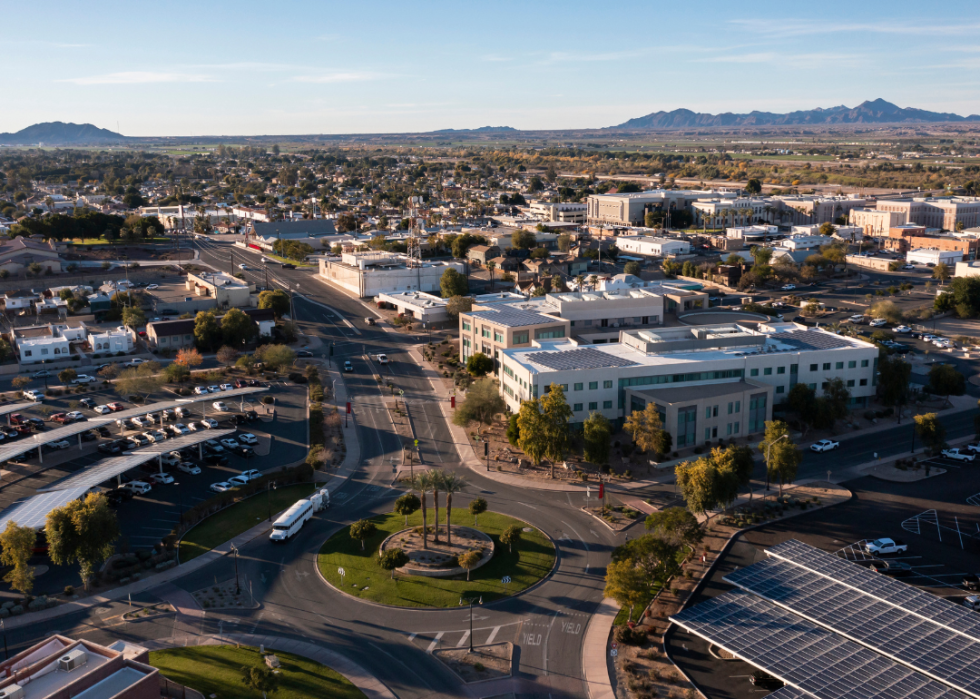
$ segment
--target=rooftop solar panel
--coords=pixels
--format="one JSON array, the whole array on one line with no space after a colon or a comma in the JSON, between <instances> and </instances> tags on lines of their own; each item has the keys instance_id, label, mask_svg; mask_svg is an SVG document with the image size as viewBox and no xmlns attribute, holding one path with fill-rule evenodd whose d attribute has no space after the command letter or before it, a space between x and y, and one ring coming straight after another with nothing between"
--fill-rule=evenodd
<instances>
[{"instance_id":1,"label":"rooftop solar panel","mask_svg":"<svg viewBox=\"0 0 980 699\"><path fill-rule=\"evenodd\" d=\"M495 324L507 327L519 327L552 323L561 323L561 319L534 312L511 308L506 306L501 306L492 310L474 311L469 314L473 318L482 319Z\"/></svg>"},{"instance_id":2,"label":"rooftop solar panel","mask_svg":"<svg viewBox=\"0 0 980 699\"><path fill-rule=\"evenodd\" d=\"M37 402L24 402L22 403L14 403L0 407L0 415L5 415L27 409L41 404Z\"/></svg>"},{"instance_id":3,"label":"rooftop solar panel","mask_svg":"<svg viewBox=\"0 0 980 699\"><path fill-rule=\"evenodd\" d=\"M592 348L585 347L576 349L551 352L536 352L525 354L524 359L557 371L608 368L634 366L635 362Z\"/></svg>"},{"instance_id":4,"label":"rooftop solar panel","mask_svg":"<svg viewBox=\"0 0 980 699\"><path fill-rule=\"evenodd\" d=\"M732 591L687 609L670 618L673 622L787 683L792 687L785 696L794 699L811 696L816 699L965 699L965 695L843 637L791 613L767 601L743 591Z\"/></svg>"},{"instance_id":5,"label":"rooftop solar panel","mask_svg":"<svg viewBox=\"0 0 980 699\"><path fill-rule=\"evenodd\" d=\"M0 531L6 529L8 522L12 521L21 526L28 526L36 529L42 527L45 523L47 514L53 510L85 495L88 490L87 486L79 486L64 490L36 495L20 503L13 505L0 514Z\"/></svg>"},{"instance_id":6,"label":"rooftop solar panel","mask_svg":"<svg viewBox=\"0 0 980 699\"><path fill-rule=\"evenodd\" d=\"M809 330L784 333L776 333L770 336L773 340L794 346L800 349L814 350L819 349L833 349L851 347L852 343L831 333Z\"/></svg>"}]
</instances>

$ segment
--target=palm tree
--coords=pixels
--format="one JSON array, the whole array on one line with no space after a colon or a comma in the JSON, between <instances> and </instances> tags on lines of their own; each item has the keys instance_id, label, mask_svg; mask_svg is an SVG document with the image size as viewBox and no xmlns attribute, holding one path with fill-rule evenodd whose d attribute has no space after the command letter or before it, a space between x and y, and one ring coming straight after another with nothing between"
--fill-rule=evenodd
<instances>
[{"instance_id":1,"label":"palm tree","mask_svg":"<svg viewBox=\"0 0 980 699\"><path fill-rule=\"evenodd\" d=\"M593 291L595 291L597 285L598 279L597 275L594 274L589 277L590 284L591 286Z\"/></svg>"},{"instance_id":2,"label":"palm tree","mask_svg":"<svg viewBox=\"0 0 980 699\"><path fill-rule=\"evenodd\" d=\"M431 475L427 472L423 472L415 476L412 482L413 488L418 491L420 499L423 524L422 529L422 538L423 540L422 547L424 551L428 548L427 541L427 511L426 494L431 488Z\"/></svg>"},{"instance_id":3,"label":"palm tree","mask_svg":"<svg viewBox=\"0 0 980 699\"><path fill-rule=\"evenodd\" d=\"M439 543L439 492L443 489L444 477L443 473L436 471L429 471L429 483L433 494L434 518L434 532L433 539L435 543Z\"/></svg>"},{"instance_id":4,"label":"palm tree","mask_svg":"<svg viewBox=\"0 0 980 699\"><path fill-rule=\"evenodd\" d=\"M489 273L490 285L491 291L494 286L494 271L496 267L496 263L491 260L486 263L486 267Z\"/></svg>"},{"instance_id":5,"label":"palm tree","mask_svg":"<svg viewBox=\"0 0 980 699\"><path fill-rule=\"evenodd\" d=\"M577 286L577 290L581 292L585 277L584 276L580 274L575 277L575 279Z\"/></svg>"},{"instance_id":6,"label":"palm tree","mask_svg":"<svg viewBox=\"0 0 980 699\"><path fill-rule=\"evenodd\" d=\"M451 546L451 520L452 502L453 494L462 491L466 484L465 480L458 475L452 472L441 473L442 489L446 494L446 530L447 544Z\"/></svg>"}]
</instances>

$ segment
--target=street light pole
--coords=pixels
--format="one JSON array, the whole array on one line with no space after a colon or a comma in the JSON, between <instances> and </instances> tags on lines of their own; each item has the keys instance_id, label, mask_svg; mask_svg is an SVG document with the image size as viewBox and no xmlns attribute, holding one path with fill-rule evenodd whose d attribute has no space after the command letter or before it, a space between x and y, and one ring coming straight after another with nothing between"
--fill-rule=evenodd
<instances>
[{"instance_id":1,"label":"street light pole","mask_svg":"<svg viewBox=\"0 0 980 699\"><path fill-rule=\"evenodd\" d=\"M236 588L236 595L240 593L240 586L238 568L238 555L239 551L237 547L233 544L231 544L231 550L234 554L235 566Z\"/></svg>"},{"instance_id":2,"label":"street light pole","mask_svg":"<svg viewBox=\"0 0 980 699\"><path fill-rule=\"evenodd\" d=\"M773 445L784 439L789 437L788 434L784 434L772 442L767 446L766 453L766 491L769 491L770 487L769 476L769 458L771 449Z\"/></svg>"}]
</instances>

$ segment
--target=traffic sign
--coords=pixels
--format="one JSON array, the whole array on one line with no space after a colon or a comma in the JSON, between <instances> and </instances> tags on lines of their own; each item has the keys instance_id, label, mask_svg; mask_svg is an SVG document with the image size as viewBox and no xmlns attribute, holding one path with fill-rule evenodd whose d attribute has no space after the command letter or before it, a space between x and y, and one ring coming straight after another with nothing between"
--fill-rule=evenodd
<instances>
[{"instance_id":1,"label":"traffic sign","mask_svg":"<svg viewBox=\"0 0 980 699\"><path fill-rule=\"evenodd\" d=\"M419 443L417 439L415 439L414 442L414 446L416 446L417 447Z\"/></svg>"},{"instance_id":2,"label":"traffic sign","mask_svg":"<svg viewBox=\"0 0 980 699\"><path fill-rule=\"evenodd\" d=\"M502 579L502 583L507 584L511 582L511 577L509 576L504 576Z\"/></svg>"},{"instance_id":3,"label":"traffic sign","mask_svg":"<svg viewBox=\"0 0 980 699\"><path fill-rule=\"evenodd\" d=\"M342 577L344 577L346 573L345 574L345 569L342 567L338 567L338 574Z\"/></svg>"}]
</instances>

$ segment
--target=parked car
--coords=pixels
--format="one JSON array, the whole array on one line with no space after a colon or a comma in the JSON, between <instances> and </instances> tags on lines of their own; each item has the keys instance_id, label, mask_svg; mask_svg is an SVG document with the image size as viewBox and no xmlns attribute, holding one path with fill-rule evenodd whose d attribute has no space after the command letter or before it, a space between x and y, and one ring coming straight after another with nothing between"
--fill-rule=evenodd
<instances>
[{"instance_id":1,"label":"parked car","mask_svg":"<svg viewBox=\"0 0 980 699\"><path fill-rule=\"evenodd\" d=\"M294 353L296 358L311 358L314 356L312 352L308 350L298 350Z\"/></svg>"},{"instance_id":2,"label":"parked car","mask_svg":"<svg viewBox=\"0 0 980 699\"><path fill-rule=\"evenodd\" d=\"M912 264L906 264L901 267L902 270L914 270L915 268L916 267Z\"/></svg>"},{"instance_id":3,"label":"parked car","mask_svg":"<svg viewBox=\"0 0 980 699\"><path fill-rule=\"evenodd\" d=\"M116 412L125 410L125 406L118 402L113 402L108 404L107 404L111 411Z\"/></svg>"},{"instance_id":4,"label":"parked car","mask_svg":"<svg viewBox=\"0 0 980 699\"><path fill-rule=\"evenodd\" d=\"M254 434L248 433L244 433L237 436L238 441L243 444L248 445L254 445L258 443L258 438Z\"/></svg>"},{"instance_id":5,"label":"parked car","mask_svg":"<svg viewBox=\"0 0 980 699\"><path fill-rule=\"evenodd\" d=\"M96 378L86 374L79 374L69 382L73 385L80 385L93 383L97 381Z\"/></svg>"},{"instance_id":6,"label":"parked car","mask_svg":"<svg viewBox=\"0 0 980 699\"><path fill-rule=\"evenodd\" d=\"M96 405L93 399L88 397L86 397L79 400L80 405L85 407L91 409Z\"/></svg>"},{"instance_id":7,"label":"parked car","mask_svg":"<svg viewBox=\"0 0 980 699\"><path fill-rule=\"evenodd\" d=\"M135 494L142 495L148 493L152 490L152 486L147 482L135 480L137 481L130 481L122 486L123 489L132 491Z\"/></svg>"},{"instance_id":8,"label":"parked car","mask_svg":"<svg viewBox=\"0 0 980 699\"><path fill-rule=\"evenodd\" d=\"M233 386L230 384L221 384L219 388L223 391L229 391L233 389Z\"/></svg>"},{"instance_id":9,"label":"parked car","mask_svg":"<svg viewBox=\"0 0 980 699\"><path fill-rule=\"evenodd\" d=\"M862 313L857 315L852 315L847 319L852 323L862 323L865 321L865 317Z\"/></svg>"},{"instance_id":10,"label":"parked car","mask_svg":"<svg viewBox=\"0 0 980 699\"><path fill-rule=\"evenodd\" d=\"M351 361L350 360L346 360L343 368L344 372L353 372L353 366Z\"/></svg>"},{"instance_id":11,"label":"parked car","mask_svg":"<svg viewBox=\"0 0 980 699\"><path fill-rule=\"evenodd\" d=\"M965 598L963 602L964 606L966 606L970 609L976 611L980 611L980 596L972 595Z\"/></svg>"},{"instance_id":12,"label":"parked car","mask_svg":"<svg viewBox=\"0 0 980 699\"><path fill-rule=\"evenodd\" d=\"M254 480L262 476L258 470L253 469L244 471L239 475L249 481Z\"/></svg>"},{"instance_id":13,"label":"parked car","mask_svg":"<svg viewBox=\"0 0 980 699\"><path fill-rule=\"evenodd\" d=\"M173 484L175 481L174 477L168 473L158 473L160 472L149 475L154 484Z\"/></svg>"},{"instance_id":14,"label":"parked car","mask_svg":"<svg viewBox=\"0 0 980 699\"><path fill-rule=\"evenodd\" d=\"M912 329L908 326L904 325L900 325L893 329L895 332L903 334L910 333Z\"/></svg>"},{"instance_id":15,"label":"parked car","mask_svg":"<svg viewBox=\"0 0 980 699\"><path fill-rule=\"evenodd\" d=\"M887 325L887 320L883 318L876 318L871 320L869 324L870 327L881 327Z\"/></svg>"},{"instance_id":16,"label":"parked car","mask_svg":"<svg viewBox=\"0 0 980 699\"><path fill-rule=\"evenodd\" d=\"M258 420L258 413L254 410L249 410L242 414L247 422L252 422Z\"/></svg>"},{"instance_id":17,"label":"parked car","mask_svg":"<svg viewBox=\"0 0 980 699\"><path fill-rule=\"evenodd\" d=\"M365 319L365 323L370 326L374 326L376 323L375 319L372 317L366 317Z\"/></svg>"},{"instance_id":18,"label":"parked car","mask_svg":"<svg viewBox=\"0 0 980 699\"><path fill-rule=\"evenodd\" d=\"M378 360L379 364L384 365L388 365L389 361L386 354L379 354L378 356Z\"/></svg>"},{"instance_id":19,"label":"parked car","mask_svg":"<svg viewBox=\"0 0 980 699\"><path fill-rule=\"evenodd\" d=\"M70 448L71 444L68 440L57 440L59 441L50 442L44 445L48 448L54 450L61 450Z\"/></svg>"},{"instance_id":20,"label":"parked car","mask_svg":"<svg viewBox=\"0 0 980 699\"><path fill-rule=\"evenodd\" d=\"M908 546L902 541L889 538L881 538L872 541L865 544L865 548L871 555L880 555L892 553L898 553L907 552Z\"/></svg>"},{"instance_id":21,"label":"parked car","mask_svg":"<svg viewBox=\"0 0 980 699\"><path fill-rule=\"evenodd\" d=\"M229 437L230 438L225 438L220 440L220 445L228 449L232 449L240 445L237 440Z\"/></svg>"},{"instance_id":22,"label":"parked car","mask_svg":"<svg viewBox=\"0 0 980 699\"><path fill-rule=\"evenodd\" d=\"M104 493L109 505L113 507L117 507L124 502L130 500L134 497L135 493L132 489L122 487L109 490Z\"/></svg>"},{"instance_id":23,"label":"parked car","mask_svg":"<svg viewBox=\"0 0 980 699\"><path fill-rule=\"evenodd\" d=\"M183 461L178 463L176 467L179 470L185 473L192 475L197 475L201 473L201 468L191 462Z\"/></svg>"},{"instance_id":24,"label":"parked car","mask_svg":"<svg viewBox=\"0 0 980 699\"><path fill-rule=\"evenodd\" d=\"M782 285L781 290L786 291L791 291L796 289L796 285L794 284L787 284L783 286Z\"/></svg>"},{"instance_id":25,"label":"parked car","mask_svg":"<svg viewBox=\"0 0 980 699\"><path fill-rule=\"evenodd\" d=\"M24 397L29 399L33 401L39 401L43 399L43 393L37 390L27 390L23 392Z\"/></svg>"},{"instance_id":26,"label":"parked car","mask_svg":"<svg viewBox=\"0 0 980 699\"><path fill-rule=\"evenodd\" d=\"M225 481L221 482L213 483L210 487L211 492L219 493L226 492L230 490L234 487L230 482Z\"/></svg>"},{"instance_id":27,"label":"parked car","mask_svg":"<svg viewBox=\"0 0 980 699\"><path fill-rule=\"evenodd\" d=\"M176 423L169 428L177 435L182 435L189 434L190 430L182 423Z\"/></svg>"},{"instance_id":28,"label":"parked car","mask_svg":"<svg viewBox=\"0 0 980 699\"><path fill-rule=\"evenodd\" d=\"M51 414L48 419L53 422L55 422L63 424L67 424L73 421L72 419L68 417L67 413L60 412Z\"/></svg>"},{"instance_id":29,"label":"parked car","mask_svg":"<svg viewBox=\"0 0 980 699\"><path fill-rule=\"evenodd\" d=\"M67 417L75 421L87 421L87 417L82 413L78 411L72 411L67 413Z\"/></svg>"},{"instance_id":30,"label":"parked car","mask_svg":"<svg viewBox=\"0 0 980 699\"><path fill-rule=\"evenodd\" d=\"M281 263L281 265L280 265L282 269L296 269L296 265L291 263Z\"/></svg>"},{"instance_id":31,"label":"parked car","mask_svg":"<svg viewBox=\"0 0 980 699\"><path fill-rule=\"evenodd\" d=\"M211 393L217 393L221 391L220 387L216 385L210 385L212 386L208 386L208 391Z\"/></svg>"},{"instance_id":32,"label":"parked car","mask_svg":"<svg viewBox=\"0 0 980 699\"><path fill-rule=\"evenodd\" d=\"M97 452L107 455L111 455L120 453L124 447L116 441L102 443L97 448Z\"/></svg>"},{"instance_id":33,"label":"parked car","mask_svg":"<svg viewBox=\"0 0 980 699\"><path fill-rule=\"evenodd\" d=\"M83 441L93 441L98 440L99 434L93 430L88 430L79 434L79 438Z\"/></svg>"},{"instance_id":34,"label":"parked car","mask_svg":"<svg viewBox=\"0 0 980 699\"><path fill-rule=\"evenodd\" d=\"M972 462L976 458L976 454L972 452L968 453L965 449L961 450L960 448L952 448L941 451L943 457L959 461L967 461Z\"/></svg>"},{"instance_id":35,"label":"parked car","mask_svg":"<svg viewBox=\"0 0 980 699\"><path fill-rule=\"evenodd\" d=\"M223 467L229 464L227 457L221 454L206 454L204 457L204 462L209 465Z\"/></svg>"},{"instance_id":36,"label":"parked car","mask_svg":"<svg viewBox=\"0 0 980 699\"><path fill-rule=\"evenodd\" d=\"M39 379L48 378L54 376L54 372L47 370L41 370L32 374L32 379Z\"/></svg>"},{"instance_id":37,"label":"parked car","mask_svg":"<svg viewBox=\"0 0 980 699\"><path fill-rule=\"evenodd\" d=\"M217 421L211 418L205 418L200 421L201 425L208 429L214 429L218 427Z\"/></svg>"},{"instance_id":38,"label":"parked car","mask_svg":"<svg viewBox=\"0 0 980 699\"><path fill-rule=\"evenodd\" d=\"M246 264L242 263L238 265L238 269L245 271L250 270L250 267Z\"/></svg>"},{"instance_id":39,"label":"parked car","mask_svg":"<svg viewBox=\"0 0 980 699\"><path fill-rule=\"evenodd\" d=\"M212 404L212 406L215 410L219 412L227 412L229 411L228 407L226 403L222 401L217 401Z\"/></svg>"},{"instance_id":40,"label":"parked car","mask_svg":"<svg viewBox=\"0 0 980 699\"><path fill-rule=\"evenodd\" d=\"M217 440L210 439L212 440L206 440L203 444L203 449L209 453L220 454L224 453L225 449Z\"/></svg>"},{"instance_id":41,"label":"parked car","mask_svg":"<svg viewBox=\"0 0 980 699\"><path fill-rule=\"evenodd\" d=\"M228 479L227 483L232 486L239 487L247 484L248 480L242 476L234 476Z\"/></svg>"},{"instance_id":42,"label":"parked car","mask_svg":"<svg viewBox=\"0 0 980 699\"><path fill-rule=\"evenodd\" d=\"M816 452L824 452L833 450L839 448L840 444L838 441L824 439L815 443L810 446L810 450Z\"/></svg>"},{"instance_id":43,"label":"parked car","mask_svg":"<svg viewBox=\"0 0 980 699\"><path fill-rule=\"evenodd\" d=\"M980 576L973 573L965 575L962 582L963 587L968 590L975 591L980 589Z\"/></svg>"},{"instance_id":44,"label":"parked car","mask_svg":"<svg viewBox=\"0 0 980 699\"><path fill-rule=\"evenodd\" d=\"M252 447L241 445L240 444L236 446L231 448L232 453L245 458L251 458L254 454L254 450Z\"/></svg>"},{"instance_id":45,"label":"parked car","mask_svg":"<svg viewBox=\"0 0 980 699\"><path fill-rule=\"evenodd\" d=\"M187 408L181 407L177 407L174 411L175 415L179 418L184 418L188 416L190 412Z\"/></svg>"},{"instance_id":46,"label":"parked car","mask_svg":"<svg viewBox=\"0 0 980 699\"><path fill-rule=\"evenodd\" d=\"M201 386L196 386L194 389L194 393L197 395L206 395L210 392L207 387Z\"/></svg>"},{"instance_id":47,"label":"parked car","mask_svg":"<svg viewBox=\"0 0 980 699\"><path fill-rule=\"evenodd\" d=\"M127 362L122 366L131 367L137 367L142 364L146 363L147 361L146 359L138 358L134 358Z\"/></svg>"},{"instance_id":48,"label":"parked car","mask_svg":"<svg viewBox=\"0 0 980 699\"><path fill-rule=\"evenodd\" d=\"M111 413L113 410L106 405L98 405L93 408L94 412L101 415Z\"/></svg>"},{"instance_id":49,"label":"parked car","mask_svg":"<svg viewBox=\"0 0 980 699\"><path fill-rule=\"evenodd\" d=\"M191 422L186 425L189 432L193 432L201 430L203 428L199 423L195 422Z\"/></svg>"}]
</instances>

